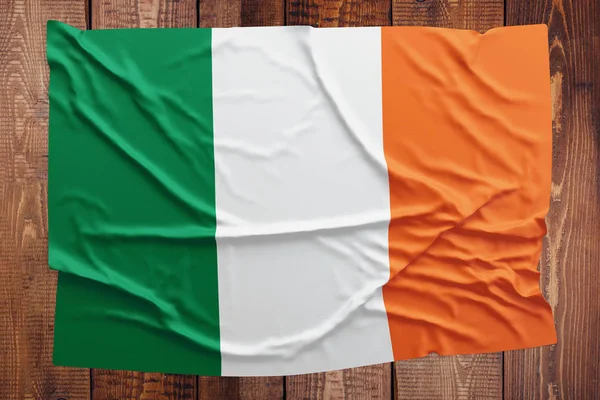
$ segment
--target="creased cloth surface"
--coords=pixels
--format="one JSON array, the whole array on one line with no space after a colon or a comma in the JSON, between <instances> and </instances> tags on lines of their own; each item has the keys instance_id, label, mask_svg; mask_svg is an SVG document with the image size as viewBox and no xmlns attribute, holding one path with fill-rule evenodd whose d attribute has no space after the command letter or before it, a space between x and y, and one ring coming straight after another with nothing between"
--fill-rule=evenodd
<instances>
[{"instance_id":1,"label":"creased cloth surface","mask_svg":"<svg viewBox=\"0 0 600 400\"><path fill-rule=\"evenodd\" d=\"M210 375L286 375L352 367L428 355L491 352L550 344L556 341L552 312L540 292L537 266L544 236L551 177L551 111L546 27L542 25L493 29L487 33L433 28L356 28L318 29L303 27L212 29L129 29L84 32L52 20L48 24L48 59L50 66L49 265L59 271L54 357L58 365Z\"/></svg>"}]
</instances>

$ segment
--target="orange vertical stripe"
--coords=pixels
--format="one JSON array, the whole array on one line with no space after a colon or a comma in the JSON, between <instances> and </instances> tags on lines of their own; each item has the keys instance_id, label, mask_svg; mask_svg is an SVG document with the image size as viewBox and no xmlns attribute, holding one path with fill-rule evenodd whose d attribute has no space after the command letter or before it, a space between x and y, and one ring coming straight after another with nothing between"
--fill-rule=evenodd
<instances>
[{"instance_id":1,"label":"orange vertical stripe","mask_svg":"<svg viewBox=\"0 0 600 400\"><path fill-rule=\"evenodd\" d=\"M556 341L552 311L540 293L537 266L546 229L544 219L548 210L551 178L551 107L546 26L538 25L494 29L482 35L476 32L429 28L382 28L382 67L384 147L389 173L391 204L391 221L389 229L391 276L383 291L388 316L395 360L424 356L430 353L446 354L490 352L549 344Z\"/></svg>"}]
</instances>

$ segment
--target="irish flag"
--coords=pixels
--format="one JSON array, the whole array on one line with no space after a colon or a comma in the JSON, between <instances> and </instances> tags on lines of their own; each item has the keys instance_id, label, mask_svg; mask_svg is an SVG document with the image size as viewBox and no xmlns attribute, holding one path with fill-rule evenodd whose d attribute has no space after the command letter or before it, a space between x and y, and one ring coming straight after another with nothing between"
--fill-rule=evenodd
<instances>
[{"instance_id":1,"label":"irish flag","mask_svg":"<svg viewBox=\"0 0 600 400\"><path fill-rule=\"evenodd\" d=\"M59 365L209 375L287 375L353 367L429 355L491 352L550 344L556 341L552 312L539 290L538 264L549 203L551 162L551 107L546 27L542 25L494 29L484 34L469 31L406 27L331 28L289 27L213 29L145 29L82 31L50 20L47 53L50 66L49 265L59 272L53 361Z\"/></svg>"}]
</instances>

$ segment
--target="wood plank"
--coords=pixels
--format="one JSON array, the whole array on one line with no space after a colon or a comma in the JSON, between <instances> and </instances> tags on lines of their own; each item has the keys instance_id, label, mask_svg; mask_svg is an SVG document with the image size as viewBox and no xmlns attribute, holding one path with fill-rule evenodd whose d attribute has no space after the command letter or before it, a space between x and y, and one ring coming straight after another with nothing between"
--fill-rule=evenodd
<instances>
[{"instance_id":1,"label":"wood plank","mask_svg":"<svg viewBox=\"0 0 600 400\"><path fill-rule=\"evenodd\" d=\"M57 273L48 269L47 247L48 243L47 211L48 101L48 71L45 53L46 20L57 19L85 29L86 19L84 0L0 0L0 399L54 399L58 398L81 399L89 398L89 369L60 368L52 366L53 334Z\"/></svg>"},{"instance_id":2,"label":"wood plank","mask_svg":"<svg viewBox=\"0 0 600 400\"><path fill-rule=\"evenodd\" d=\"M300 400L309 399L313 400L370 399L383 399L387 400L392 398L392 363L382 364L358 368L304 375L292 376L287 378L287 388L286 392L288 400Z\"/></svg>"},{"instance_id":3,"label":"wood plank","mask_svg":"<svg viewBox=\"0 0 600 400\"><path fill-rule=\"evenodd\" d=\"M600 5L597 0L574 1L570 2L538 0L507 0L507 24L512 25L539 23L548 23L553 105L553 168L550 212L547 218L548 233L544 245L540 268L542 275L541 286L554 311L558 336L558 345L505 353L505 399L599 399L600 380L600 297L598 293L600 246L598 231L600 224L599 196L600 192L600 160L598 143L600 139Z\"/></svg>"},{"instance_id":4,"label":"wood plank","mask_svg":"<svg viewBox=\"0 0 600 400\"><path fill-rule=\"evenodd\" d=\"M175 375L155 373L142 373L130 371L117 371L98 369L93 370L93 384L92 399L113 399L117 400L124 399L155 399L165 400L169 399L188 400L194 400L197 398L196 387L196 379L194 376L182 375Z\"/></svg>"},{"instance_id":5,"label":"wood plank","mask_svg":"<svg viewBox=\"0 0 600 400\"><path fill-rule=\"evenodd\" d=\"M451 357L431 356L414 360L396 363L398 380L397 387L398 399L502 399L502 357L501 353L490 354L458 356Z\"/></svg>"},{"instance_id":6,"label":"wood plank","mask_svg":"<svg viewBox=\"0 0 600 400\"><path fill-rule=\"evenodd\" d=\"M136 27L150 28L157 27L195 27L197 23L196 0L92 0L91 6L92 16L92 29L98 29ZM159 399L163 400L172 399L197 399L197 378L192 375L176 375L95 369L92 373L92 398L105 399Z\"/></svg>"},{"instance_id":7,"label":"wood plank","mask_svg":"<svg viewBox=\"0 0 600 400\"><path fill-rule=\"evenodd\" d=\"M284 0L241 0L241 26L279 26L284 25Z\"/></svg>"},{"instance_id":8,"label":"wood plank","mask_svg":"<svg viewBox=\"0 0 600 400\"><path fill-rule=\"evenodd\" d=\"M265 26L284 25L284 5L283 0L200 0L200 19L199 23L201 27ZM284 379L280 377L227 377L223 378L215 377L199 377L199 400L216 400L220 399L235 400L247 400L282 399L284 395Z\"/></svg>"},{"instance_id":9,"label":"wood plank","mask_svg":"<svg viewBox=\"0 0 600 400\"><path fill-rule=\"evenodd\" d=\"M351 369L312 374L291 376L286 378L286 390L287 398L292 400L309 399L390 399L392 395L392 367L391 363ZM362 1L358 0L287 0L287 25L308 25L318 27L357 26L379 26L391 24L391 4L389 0Z\"/></svg>"},{"instance_id":10,"label":"wood plank","mask_svg":"<svg viewBox=\"0 0 600 400\"><path fill-rule=\"evenodd\" d=\"M200 27L234 27L241 26L241 6L242 0L200 0L199 19L199 23Z\"/></svg>"},{"instance_id":11,"label":"wood plank","mask_svg":"<svg viewBox=\"0 0 600 400\"><path fill-rule=\"evenodd\" d=\"M396 362L396 399L484 398L502 398L502 353L489 354L442 357L434 355L420 359ZM392 17L394 25L433 26L461 29L472 29L483 32L491 28L503 25L504 13L504 0L433 0L425 1L403 0L392 0Z\"/></svg>"},{"instance_id":12,"label":"wood plank","mask_svg":"<svg viewBox=\"0 0 600 400\"><path fill-rule=\"evenodd\" d=\"M135 27L149 28L158 27L193 27L197 26L197 9L195 0L91 0L92 20L92 29L101 29Z\"/></svg>"},{"instance_id":13,"label":"wood plank","mask_svg":"<svg viewBox=\"0 0 600 400\"><path fill-rule=\"evenodd\" d=\"M226 27L249 26L280 26L284 24L284 0L204 0L200 2L200 27Z\"/></svg>"},{"instance_id":14,"label":"wood plank","mask_svg":"<svg viewBox=\"0 0 600 400\"><path fill-rule=\"evenodd\" d=\"M391 24L390 15L390 0L372 0L368 1L358 0L287 0L287 25L308 25L321 27L352 26L378 26Z\"/></svg>"},{"instance_id":15,"label":"wood plank","mask_svg":"<svg viewBox=\"0 0 600 400\"><path fill-rule=\"evenodd\" d=\"M279 377L246 377L242 378L232 377L199 377L199 400L218 400L222 399L235 400L256 400L271 399L275 400L284 398L283 391L283 378Z\"/></svg>"},{"instance_id":16,"label":"wood plank","mask_svg":"<svg viewBox=\"0 0 600 400\"><path fill-rule=\"evenodd\" d=\"M393 25L422 26L432 26L462 29L473 29L482 32L494 27L503 25L504 13L504 0L429 0L425 1L413 0L392 0L393 6Z\"/></svg>"}]
</instances>

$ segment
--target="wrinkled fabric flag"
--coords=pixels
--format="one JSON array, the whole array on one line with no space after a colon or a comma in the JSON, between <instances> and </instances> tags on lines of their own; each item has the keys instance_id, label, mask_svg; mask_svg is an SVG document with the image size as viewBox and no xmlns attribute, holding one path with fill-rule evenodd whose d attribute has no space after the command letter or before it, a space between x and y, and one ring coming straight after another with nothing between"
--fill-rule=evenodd
<instances>
[{"instance_id":1,"label":"wrinkled fabric flag","mask_svg":"<svg viewBox=\"0 0 600 400\"><path fill-rule=\"evenodd\" d=\"M333 370L423 356L491 352L551 344L556 341L552 311L540 293L538 268L551 182L551 107L546 26L539 25L493 29L484 34L469 31L416 27L315 28L291 27L210 29L127 29L84 31L50 20L47 54L50 67L49 190L49 265L59 272L53 361L58 365L208 375L284 375Z\"/></svg>"}]
</instances>

